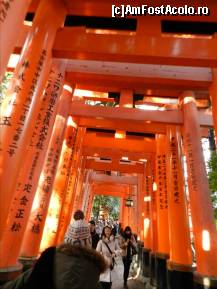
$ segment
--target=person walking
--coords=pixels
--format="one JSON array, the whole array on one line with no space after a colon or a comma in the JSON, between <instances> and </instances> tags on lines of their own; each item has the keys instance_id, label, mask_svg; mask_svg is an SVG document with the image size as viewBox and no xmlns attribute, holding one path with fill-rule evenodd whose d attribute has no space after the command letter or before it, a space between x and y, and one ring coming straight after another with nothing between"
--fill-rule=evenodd
<instances>
[{"instance_id":1,"label":"person walking","mask_svg":"<svg viewBox=\"0 0 217 289\"><path fill-rule=\"evenodd\" d=\"M90 229L87 222L84 219L84 214L81 210L77 210L74 214L73 216L74 220L68 227L67 231L64 237L64 242L67 243L71 243L72 245L76 245L77 242L78 244L79 245L83 245L91 248L92 246L92 241L90 231Z\"/></svg>"},{"instance_id":2,"label":"person walking","mask_svg":"<svg viewBox=\"0 0 217 289\"><path fill-rule=\"evenodd\" d=\"M130 227L128 226L124 229L122 237L121 235L120 238L120 247L122 250L122 259L124 267L124 272L123 276L124 282L124 288L128 288L127 285L127 280L129 275L130 267L133 257L137 252L136 248L137 244L134 236Z\"/></svg>"},{"instance_id":3,"label":"person walking","mask_svg":"<svg viewBox=\"0 0 217 289\"><path fill-rule=\"evenodd\" d=\"M99 236L96 232L95 225L95 221L91 220L89 223L90 230L92 241L92 248L95 249L96 249L97 245L99 241Z\"/></svg>"},{"instance_id":4,"label":"person walking","mask_svg":"<svg viewBox=\"0 0 217 289\"><path fill-rule=\"evenodd\" d=\"M96 250L102 254L106 261L109 266L105 272L100 275L100 283L103 289L110 289L112 285L112 281L114 280L115 276L114 270L115 262L115 256L118 256L120 253L120 249L117 239L116 241L113 234L112 236L112 228L109 226L105 226L103 229L102 234L102 238L98 243Z\"/></svg>"}]
</instances>

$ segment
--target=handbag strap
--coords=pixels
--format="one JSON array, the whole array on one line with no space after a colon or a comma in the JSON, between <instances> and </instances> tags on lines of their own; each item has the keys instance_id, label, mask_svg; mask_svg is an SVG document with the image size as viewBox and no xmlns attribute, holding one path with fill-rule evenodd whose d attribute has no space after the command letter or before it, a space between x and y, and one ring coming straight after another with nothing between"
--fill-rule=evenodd
<instances>
[{"instance_id":1,"label":"handbag strap","mask_svg":"<svg viewBox=\"0 0 217 289\"><path fill-rule=\"evenodd\" d=\"M112 252L109 246L106 242L103 241L104 245L105 244L111 255L111 257L113 253ZM114 263L115 265L116 263L114 257L112 257L112 259Z\"/></svg>"},{"instance_id":2,"label":"handbag strap","mask_svg":"<svg viewBox=\"0 0 217 289\"><path fill-rule=\"evenodd\" d=\"M113 254L110 248L107 243L103 241L104 245L105 244L111 255Z\"/></svg>"}]
</instances>

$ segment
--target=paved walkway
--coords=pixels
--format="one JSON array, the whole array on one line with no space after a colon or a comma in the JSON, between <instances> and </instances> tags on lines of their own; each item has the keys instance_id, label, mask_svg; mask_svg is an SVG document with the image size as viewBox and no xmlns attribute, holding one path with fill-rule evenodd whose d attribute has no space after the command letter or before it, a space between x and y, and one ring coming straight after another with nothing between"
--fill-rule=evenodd
<instances>
[{"instance_id":1,"label":"paved walkway","mask_svg":"<svg viewBox=\"0 0 217 289\"><path fill-rule=\"evenodd\" d=\"M140 281L139 282L139 278L136 278L137 274L139 273L137 269L136 262L133 262L131 265L131 269L128 281L128 288L131 289L143 289L145 288L145 284ZM116 261L117 264L114 269L117 277L116 276L115 280L112 285L112 289L123 289L123 264L121 258L117 258Z\"/></svg>"}]
</instances>

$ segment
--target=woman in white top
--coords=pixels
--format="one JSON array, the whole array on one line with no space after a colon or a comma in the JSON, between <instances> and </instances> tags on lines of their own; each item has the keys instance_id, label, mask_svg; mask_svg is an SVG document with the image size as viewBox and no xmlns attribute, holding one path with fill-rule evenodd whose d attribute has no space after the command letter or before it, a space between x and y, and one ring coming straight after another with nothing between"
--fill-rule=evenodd
<instances>
[{"instance_id":1,"label":"woman in white top","mask_svg":"<svg viewBox=\"0 0 217 289\"><path fill-rule=\"evenodd\" d=\"M119 255L120 251L120 248L118 244L118 241L116 241L113 235L111 235L112 230L110 226L105 226L103 229L102 234L102 238L98 243L96 250L97 251L101 253L104 257L109 266L108 265L108 269L105 272L100 275L100 283L103 289L110 289L112 285L112 281L114 280L114 271L115 259L114 261L115 256Z\"/></svg>"}]
</instances>

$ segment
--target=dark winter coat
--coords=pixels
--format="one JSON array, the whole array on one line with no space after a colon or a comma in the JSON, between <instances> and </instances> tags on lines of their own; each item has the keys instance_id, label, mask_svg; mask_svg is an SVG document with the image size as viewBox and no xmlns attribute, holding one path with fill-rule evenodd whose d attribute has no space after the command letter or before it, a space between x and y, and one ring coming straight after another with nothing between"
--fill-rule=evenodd
<instances>
[{"instance_id":1,"label":"dark winter coat","mask_svg":"<svg viewBox=\"0 0 217 289\"><path fill-rule=\"evenodd\" d=\"M95 229L94 232L91 232L92 244L92 248L96 249L98 243L100 238L99 239L99 235L96 233Z\"/></svg>"},{"instance_id":2,"label":"dark winter coat","mask_svg":"<svg viewBox=\"0 0 217 289\"><path fill-rule=\"evenodd\" d=\"M127 239L127 238L123 236L125 235L120 236L119 241L120 247L122 250L122 256L125 257L132 258L133 256L133 251L136 252L137 250L137 244L135 238L133 234L131 234L129 239ZM127 252L128 254L128 249L130 249L130 253L128 256Z\"/></svg>"},{"instance_id":3,"label":"dark winter coat","mask_svg":"<svg viewBox=\"0 0 217 289\"><path fill-rule=\"evenodd\" d=\"M73 289L100 289L99 280L99 276L106 268L106 264L102 256L94 250L85 248L86 247L73 246L69 244L64 244L57 248L51 247L44 251L32 270L27 271L21 275L15 280L4 285L1 289Z\"/></svg>"}]
</instances>

